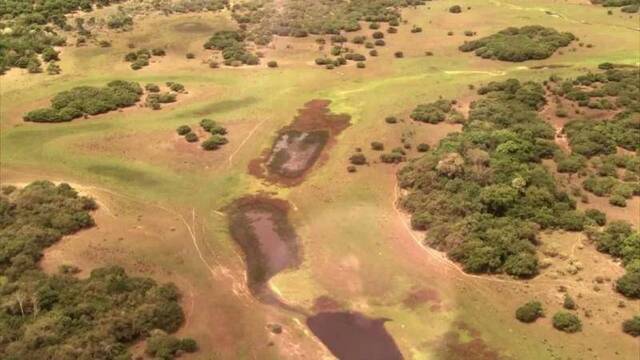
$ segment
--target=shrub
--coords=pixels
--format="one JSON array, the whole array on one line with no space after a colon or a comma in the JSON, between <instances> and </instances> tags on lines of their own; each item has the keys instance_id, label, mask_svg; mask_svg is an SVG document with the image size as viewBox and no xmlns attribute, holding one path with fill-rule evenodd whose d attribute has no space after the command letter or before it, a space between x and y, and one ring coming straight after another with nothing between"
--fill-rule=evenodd
<instances>
[{"instance_id":1,"label":"shrub","mask_svg":"<svg viewBox=\"0 0 640 360\"><path fill-rule=\"evenodd\" d=\"M178 92L184 92L185 90L185 88L183 84L172 82L167 82L166 84L170 89L171 91Z\"/></svg>"},{"instance_id":2,"label":"shrub","mask_svg":"<svg viewBox=\"0 0 640 360\"><path fill-rule=\"evenodd\" d=\"M223 127L219 125L214 121L210 119L206 118L200 121L200 126L206 131L212 134L225 135L228 131Z\"/></svg>"},{"instance_id":3,"label":"shrub","mask_svg":"<svg viewBox=\"0 0 640 360\"><path fill-rule=\"evenodd\" d=\"M575 315L571 313L563 311L559 311L553 316L552 321L554 327L558 330L563 331L569 333L573 333L581 331L582 327L582 323L580 319Z\"/></svg>"},{"instance_id":4,"label":"shrub","mask_svg":"<svg viewBox=\"0 0 640 360\"><path fill-rule=\"evenodd\" d=\"M389 116L385 118L385 122L389 124L395 124L399 121L398 120L395 116Z\"/></svg>"},{"instance_id":5,"label":"shrub","mask_svg":"<svg viewBox=\"0 0 640 360\"><path fill-rule=\"evenodd\" d=\"M59 65L58 64L54 62L50 62L48 65L46 70L48 75L56 75L61 73L61 69Z\"/></svg>"},{"instance_id":6,"label":"shrub","mask_svg":"<svg viewBox=\"0 0 640 360\"><path fill-rule=\"evenodd\" d=\"M371 146L372 150L379 151L385 150L384 149L384 144L381 142L375 141L371 143Z\"/></svg>"},{"instance_id":7,"label":"shrub","mask_svg":"<svg viewBox=\"0 0 640 360\"><path fill-rule=\"evenodd\" d=\"M476 55L484 58L497 59L503 61L519 62L534 59L544 59L549 57L559 48L568 46L576 38L573 34L565 32L560 33L551 28L547 28L537 25L532 25L519 28L511 27L492 35L464 43L458 48L464 52L474 51Z\"/></svg>"},{"instance_id":8,"label":"shrub","mask_svg":"<svg viewBox=\"0 0 640 360\"><path fill-rule=\"evenodd\" d=\"M541 303L537 301L531 301L521 306L517 309L515 313L515 317L520 321L525 323L529 323L533 322L539 318L544 316L543 308Z\"/></svg>"},{"instance_id":9,"label":"shrub","mask_svg":"<svg viewBox=\"0 0 640 360\"><path fill-rule=\"evenodd\" d=\"M149 92L156 93L160 91L160 90L159 86L155 84L150 83L145 85L145 89Z\"/></svg>"},{"instance_id":10,"label":"shrub","mask_svg":"<svg viewBox=\"0 0 640 360\"><path fill-rule=\"evenodd\" d=\"M406 160L405 156L403 152L395 151L391 151L393 152L381 154L380 157L381 162L386 163L398 163L402 162Z\"/></svg>"},{"instance_id":11,"label":"shrub","mask_svg":"<svg viewBox=\"0 0 640 360\"><path fill-rule=\"evenodd\" d=\"M369 29L376 30L380 28L380 24L376 22L373 22L369 24Z\"/></svg>"},{"instance_id":12,"label":"shrub","mask_svg":"<svg viewBox=\"0 0 640 360\"><path fill-rule=\"evenodd\" d=\"M374 41L375 46L385 46L386 44L384 40L382 39L377 39L376 41L375 39L375 43Z\"/></svg>"},{"instance_id":13,"label":"shrub","mask_svg":"<svg viewBox=\"0 0 640 360\"><path fill-rule=\"evenodd\" d=\"M384 33L380 31L376 31L372 34L372 38L375 39L383 39L384 37Z\"/></svg>"},{"instance_id":14,"label":"shrub","mask_svg":"<svg viewBox=\"0 0 640 360\"><path fill-rule=\"evenodd\" d=\"M426 152L430 150L430 146L428 144L424 143L419 143L416 148L418 152Z\"/></svg>"},{"instance_id":15,"label":"shrub","mask_svg":"<svg viewBox=\"0 0 640 360\"><path fill-rule=\"evenodd\" d=\"M403 58L404 56L404 55L402 51L398 51L394 53L394 56L397 58Z\"/></svg>"},{"instance_id":16,"label":"shrub","mask_svg":"<svg viewBox=\"0 0 640 360\"><path fill-rule=\"evenodd\" d=\"M628 270L625 274L616 281L616 290L620 293L629 298L634 299L640 299L640 270L633 269L630 271Z\"/></svg>"},{"instance_id":17,"label":"shrub","mask_svg":"<svg viewBox=\"0 0 640 360\"><path fill-rule=\"evenodd\" d=\"M458 5L454 5L449 8L449 12L454 14L458 14L462 12L462 10L461 6Z\"/></svg>"},{"instance_id":18,"label":"shrub","mask_svg":"<svg viewBox=\"0 0 640 360\"><path fill-rule=\"evenodd\" d=\"M586 209L585 214L589 219L593 220L596 224L600 226L604 226L606 223L606 214L603 212L599 210L595 209Z\"/></svg>"},{"instance_id":19,"label":"shrub","mask_svg":"<svg viewBox=\"0 0 640 360\"><path fill-rule=\"evenodd\" d=\"M623 332L624 332L634 337L636 337L640 336L640 315L639 315L624 321L622 325Z\"/></svg>"},{"instance_id":20,"label":"shrub","mask_svg":"<svg viewBox=\"0 0 640 360\"><path fill-rule=\"evenodd\" d=\"M369 51L369 55L373 57L377 57L378 55L378 51L374 49Z\"/></svg>"},{"instance_id":21,"label":"shrub","mask_svg":"<svg viewBox=\"0 0 640 360\"><path fill-rule=\"evenodd\" d=\"M214 134L208 139L202 142L201 147L205 150L209 151L210 150L215 150L219 148L221 146L227 143L228 141L226 138L218 134Z\"/></svg>"},{"instance_id":22,"label":"shrub","mask_svg":"<svg viewBox=\"0 0 640 360\"><path fill-rule=\"evenodd\" d=\"M563 307L568 310L573 310L577 309L577 306L575 302L572 297L567 294L565 294L563 302Z\"/></svg>"},{"instance_id":23,"label":"shrub","mask_svg":"<svg viewBox=\"0 0 640 360\"><path fill-rule=\"evenodd\" d=\"M191 132L190 132L185 135L185 139L186 141L191 143L196 142L198 141L198 137L195 133Z\"/></svg>"},{"instance_id":24,"label":"shrub","mask_svg":"<svg viewBox=\"0 0 640 360\"><path fill-rule=\"evenodd\" d=\"M366 66L367 65L363 62L359 62L356 64L357 68L362 69L364 69Z\"/></svg>"},{"instance_id":25,"label":"shrub","mask_svg":"<svg viewBox=\"0 0 640 360\"><path fill-rule=\"evenodd\" d=\"M166 55L166 51L164 49L160 48L155 48L151 50L151 54L154 56L164 56Z\"/></svg>"},{"instance_id":26,"label":"shrub","mask_svg":"<svg viewBox=\"0 0 640 360\"><path fill-rule=\"evenodd\" d=\"M411 33L418 33L422 32L422 28L418 26L414 25L411 30Z\"/></svg>"},{"instance_id":27,"label":"shrub","mask_svg":"<svg viewBox=\"0 0 640 360\"><path fill-rule=\"evenodd\" d=\"M357 44L364 44L366 40L366 36L362 35L361 36L357 36L352 39L352 43Z\"/></svg>"},{"instance_id":28,"label":"shrub","mask_svg":"<svg viewBox=\"0 0 640 360\"><path fill-rule=\"evenodd\" d=\"M350 166L347 166L347 170L349 173L353 173L357 171L357 170L356 166L352 165L348 165Z\"/></svg>"},{"instance_id":29,"label":"shrub","mask_svg":"<svg viewBox=\"0 0 640 360\"><path fill-rule=\"evenodd\" d=\"M610 204L619 207L626 207L626 200L623 196L616 194L610 196L609 201Z\"/></svg>"},{"instance_id":30,"label":"shrub","mask_svg":"<svg viewBox=\"0 0 640 360\"><path fill-rule=\"evenodd\" d=\"M195 58L195 54L190 52L185 54L186 59L193 59Z\"/></svg>"},{"instance_id":31,"label":"shrub","mask_svg":"<svg viewBox=\"0 0 640 360\"><path fill-rule=\"evenodd\" d=\"M191 129L188 125L180 125L176 130L177 134L183 136L189 133L191 133L192 130Z\"/></svg>"},{"instance_id":32,"label":"shrub","mask_svg":"<svg viewBox=\"0 0 640 360\"><path fill-rule=\"evenodd\" d=\"M363 153L357 153L353 155L349 158L351 164L356 165L363 165L367 163L367 160Z\"/></svg>"},{"instance_id":33,"label":"shrub","mask_svg":"<svg viewBox=\"0 0 640 360\"><path fill-rule=\"evenodd\" d=\"M465 32L464 30L464 35L468 37L471 37L477 34L475 32L470 30L466 30Z\"/></svg>"},{"instance_id":34,"label":"shrub","mask_svg":"<svg viewBox=\"0 0 640 360\"><path fill-rule=\"evenodd\" d=\"M272 60L267 63L267 66L271 68L276 68L278 67L278 63L277 62Z\"/></svg>"},{"instance_id":35,"label":"shrub","mask_svg":"<svg viewBox=\"0 0 640 360\"><path fill-rule=\"evenodd\" d=\"M394 27L390 27L387 29L387 33L392 34L393 34L397 33L398 29Z\"/></svg>"}]
</instances>

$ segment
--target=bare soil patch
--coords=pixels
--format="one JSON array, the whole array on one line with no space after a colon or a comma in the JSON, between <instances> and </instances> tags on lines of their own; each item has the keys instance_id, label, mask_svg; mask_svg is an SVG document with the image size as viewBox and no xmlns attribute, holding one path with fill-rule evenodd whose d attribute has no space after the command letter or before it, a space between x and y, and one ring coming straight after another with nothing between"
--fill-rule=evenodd
<instances>
[{"instance_id":1,"label":"bare soil patch","mask_svg":"<svg viewBox=\"0 0 640 360\"><path fill-rule=\"evenodd\" d=\"M249 167L249 173L257 177L266 179L271 182L287 186L293 186L302 182L305 176L318 160L325 149L335 142L335 137L347 127L349 126L350 116L345 114L332 114L328 107L331 101L325 100L311 100L301 109L290 125L280 130L271 148L260 157L250 162Z\"/></svg>"}]
</instances>

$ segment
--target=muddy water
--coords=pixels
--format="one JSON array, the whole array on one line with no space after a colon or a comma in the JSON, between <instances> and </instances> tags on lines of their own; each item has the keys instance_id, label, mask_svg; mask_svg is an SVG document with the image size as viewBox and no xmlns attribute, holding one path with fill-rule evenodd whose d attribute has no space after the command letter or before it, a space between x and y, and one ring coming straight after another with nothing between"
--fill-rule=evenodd
<instances>
[{"instance_id":1,"label":"muddy water","mask_svg":"<svg viewBox=\"0 0 640 360\"><path fill-rule=\"evenodd\" d=\"M316 162L329 137L329 131L323 131L303 132L292 130L283 133L278 137L274 145L267 163L267 167L271 173L288 178L295 178L300 176Z\"/></svg>"},{"instance_id":2,"label":"muddy water","mask_svg":"<svg viewBox=\"0 0 640 360\"><path fill-rule=\"evenodd\" d=\"M252 161L249 165L249 172L255 176L283 185L296 185L302 182L306 174L318 161L325 150L335 142L335 137L349 125L350 117L345 114L334 114L329 111L330 100L313 100L305 104L304 108L299 110L292 123L279 131L271 148L266 150L263 156Z\"/></svg>"},{"instance_id":3,"label":"muddy water","mask_svg":"<svg viewBox=\"0 0 640 360\"><path fill-rule=\"evenodd\" d=\"M297 235L288 220L288 214L289 206L287 201L258 196L238 199L228 210L230 221L230 231L233 239L240 247L244 255L247 268L248 285L254 294L258 295L265 287L270 278L283 270L296 267L300 262L300 254Z\"/></svg>"},{"instance_id":4,"label":"muddy water","mask_svg":"<svg viewBox=\"0 0 640 360\"><path fill-rule=\"evenodd\" d=\"M384 324L388 319L372 319L356 312L345 312L322 312L307 318L307 325L314 335L318 337L334 356L342 360L395 360L403 358L394 340L386 330Z\"/></svg>"}]
</instances>

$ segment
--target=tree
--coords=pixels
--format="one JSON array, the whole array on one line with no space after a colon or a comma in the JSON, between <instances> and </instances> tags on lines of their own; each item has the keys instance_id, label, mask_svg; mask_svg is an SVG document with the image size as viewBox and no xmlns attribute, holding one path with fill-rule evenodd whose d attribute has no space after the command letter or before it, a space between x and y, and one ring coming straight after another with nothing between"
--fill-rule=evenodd
<instances>
[{"instance_id":1,"label":"tree","mask_svg":"<svg viewBox=\"0 0 640 360\"><path fill-rule=\"evenodd\" d=\"M533 322L539 318L544 316L543 308L541 303L537 301L531 301L519 307L516 311L515 315L518 320L525 323L529 323Z\"/></svg>"},{"instance_id":2,"label":"tree","mask_svg":"<svg viewBox=\"0 0 640 360\"><path fill-rule=\"evenodd\" d=\"M185 135L185 140L190 143L196 142L198 141L198 137L196 133L190 132Z\"/></svg>"},{"instance_id":3,"label":"tree","mask_svg":"<svg viewBox=\"0 0 640 360\"><path fill-rule=\"evenodd\" d=\"M640 336L640 315L637 315L630 319L624 321L622 325L623 332L624 332L634 337L636 337Z\"/></svg>"},{"instance_id":4,"label":"tree","mask_svg":"<svg viewBox=\"0 0 640 360\"><path fill-rule=\"evenodd\" d=\"M616 290L625 296L632 299L640 299L640 270L635 270L628 271L621 277L616 281Z\"/></svg>"},{"instance_id":5,"label":"tree","mask_svg":"<svg viewBox=\"0 0 640 360\"><path fill-rule=\"evenodd\" d=\"M577 309L577 306L575 302L572 297L568 294L565 294L563 303L563 307L568 310L573 310Z\"/></svg>"},{"instance_id":6,"label":"tree","mask_svg":"<svg viewBox=\"0 0 640 360\"><path fill-rule=\"evenodd\" d=\"M228 141L226 138L220 135L216 134L214 134L208 139L202 142L201 147L205 150L215 150L219 148L221 146L227 143Z\"/></svg>"},{"instance_id":7,"label":"tree","mask_svg":"<svg viewBox=\"0 0 640 360\"><path fill-rule=\"evenodd\" d=\"M180 125L176 130L177 134L183 136L191 132L192 131L191 128L187 125Z\"/></svg>"},{"instance_id":8,"label":"tree","mask_svg":"<svg viewBox=\"0 0 640 360\"><path fill-rule=\"evenodd\" d=\"M367 160L363 153L357 153L355 154L354 154L349 158L350 162L354 165L362 165L366 164Z\"/></svg>"},{"instance_id":9,"label":"tree","mask_svg":"<svg viewBox=\"0 0 640 360\"><path fill-rule=\"evenodd\" d=\"M561 331L569 333L573 333L578 332L582 330L582 323L580 319L575 315L571 313L563 311L559 311L553 316L552 321L554 328Z\"/></svg>"}]
</instances>

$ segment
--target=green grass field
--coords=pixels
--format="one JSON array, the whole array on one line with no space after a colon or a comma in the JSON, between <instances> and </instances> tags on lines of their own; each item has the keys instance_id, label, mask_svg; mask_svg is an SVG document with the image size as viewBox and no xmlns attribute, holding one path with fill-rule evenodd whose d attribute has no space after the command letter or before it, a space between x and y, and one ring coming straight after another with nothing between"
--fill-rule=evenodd
<instances>
[{"instance_id":1,"label":"green grass field","mask_svg":"<svg viewBox=\"0 0 640 360\"><path fill-rule=\"evenodd\" d=\"M569 77L606 61L638 65L640 60L638 15L607 15L606 9L574 1L466 1L472 9L455 16L445 10L458 1L435 1L403 13L409 24L401 26L398 34L387 36L389 44L361 70L351 66L329 71L309 63L319 54L309 40L276 39L276 49L265 49L265 60L277 59L281 67L210 68L202 61L210 55L201 46L213 31L233 27L226 14L137 17L134 31L107 35L113 42L113 48L65 47L62 53L62 75L27 74L15 68L0 79L0 163L3 184L45 178L100 188L120 209L134 209L119 216L134 228L137 214L147 214L176 228L176 234L167 237L165 228L140 221L146 234L128 233L123 241L140 241L130 246L132 257L120 259L126 267L141 262L154 269L166 269L184 292L187 283L195 294L194 316L181 332L197 339L203 350L189 357L207 359L299 358L299 354L331 358L327 350L300 324L304 319L246 298L242 290L245 269L227 231L227 219L218 212L239 196L268 191L293 203L291 219L303 243L304 263L299 269L280 274L272 280L273 288L288 302L310 308L315 298L324 294L370 316L393 319L386 324L406 359L454 359L463 354L480 354L491 360L494 353L516 359L636 359L639 343L620 332L619 323L640 310L639 302L629 302L624 310L615 308L620 296L608 288L596 293L590 287L589 280L537 278L528 282L467 276L418 245L394 209L395 165L373 164L350 176L345 169L354 148L362 147L370 158L369 142L380 139L389 148L399 145L402 131L411 129L432 145L447 132L439 125L403 123L388 126L382 119L391 114L405 119L416 104L444 98L467 99L474 94L467 86L515 76L520 79L544 79L553 73ZM277 130L289 123L303 104L312 99L330 99L332 112L350 114L352 123L301 185L282 189L247 174L247 165L272 143ZM80 85L102 85L113 79L161 83L172 81L183 83L189 93L159 111L139 107L60 124L23 123L23 113L46 104L56 92ZM482 37L508 26L538 24L572 32L594 48L578 47L545 60L511 63L486 60L456 49L465 39L464 30L474 30ZM549 316L533 325L524 325L513 319L514 308L534 297L544 301L549 314L562 307L554 288L562 284L575 287L594 311L581 334L569 335L553 330ZM196 125L203 116L212 118L229 128L231 142L217 152L201 152L197 144L189 149L174 131L181 124ZM136 72L122 58L130 41L141 47L167 46L167 56ZM414 289L433 289L439 298L410 309L403 302ZM266 323L281 322L286 332L279 337L267 334ZM114 239L114 234L105 234L105 249L129 248ZM203 23L197 31L184 33L181 23ZM410 34L411 23L423 26L423 34ZM604 254L592 253L602 263L615 268ZM530 69L541 65L568 65L562 68ZM397 49L406 52L403 60L392 57ZM185 60L186 51L194 51L197 59ZM474 331L462 330L457 323L462 322ZM459 333L457 343L446 334ZM84 244L77 243L79 257ZM273 340L275 347L264 345Z\"/></svg>"}]
</instances>

